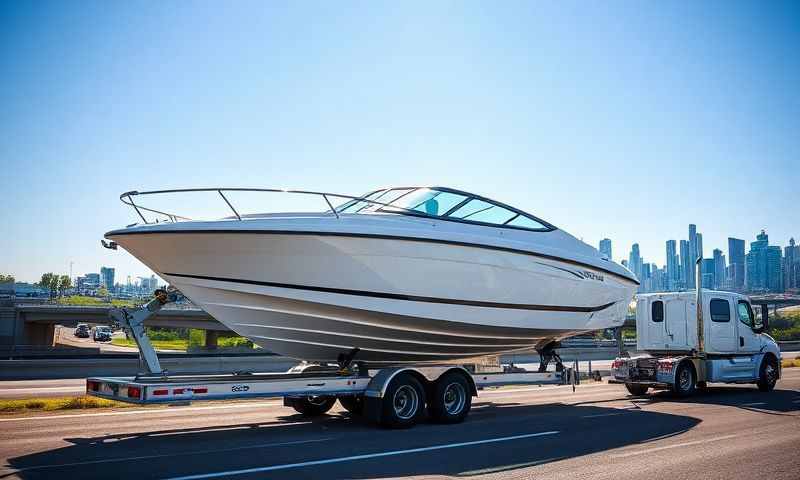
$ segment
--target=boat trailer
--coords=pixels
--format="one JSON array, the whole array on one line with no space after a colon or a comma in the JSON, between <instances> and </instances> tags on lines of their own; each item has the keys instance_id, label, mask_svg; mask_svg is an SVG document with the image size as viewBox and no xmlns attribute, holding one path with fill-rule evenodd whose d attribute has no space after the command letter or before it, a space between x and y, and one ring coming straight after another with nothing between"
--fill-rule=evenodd
<instances>
[{"instance_id":1,"label":"boat trailer","mask_svg":"<svg viewBox=\"0 0 800 480\"><path fill-rule=\"evenodd\" d=\"M134 339L140 354L140 372L132 377L93 377L86 380L86 395L137 404L174 403L185 404L190 401L256 398L283 398L285 406L290 406L305 417L324 414L338 401L352 415L358 415L386 427L399 428L411 426L426 416L441 423L456 423L462 421L470 410L472 398L482 389L510 385L572 385L572 391L579 382L576 363L575 368L563 366L552 348L543 350L542 361L557 360L557 371L546 371L546 363L535 373L512 366L501 372L481 373L467 365L404 365L373 368L357 360L358 348L339 356L338 364L317 364L302 362L285 373L241 373L194 375L173 375L162 368L156 352L147 336L144 324L146 319L177 298L177 289L158 289L152 300L137 309L112 309L109 314L115 322L127 330Z\"/></svg>"}]
</instances>

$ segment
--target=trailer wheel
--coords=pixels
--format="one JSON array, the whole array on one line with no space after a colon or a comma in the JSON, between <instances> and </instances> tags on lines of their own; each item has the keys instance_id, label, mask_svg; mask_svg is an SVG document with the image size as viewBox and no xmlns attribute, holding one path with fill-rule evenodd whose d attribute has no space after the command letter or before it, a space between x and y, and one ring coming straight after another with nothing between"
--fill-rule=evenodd
<instances>
[{"instance_id":1,"label":"trailer wheel","mask_svg":"<svg viewBox=\"0 0 800 480\"><path fill-rule=\"evenodd\" d=\"M430 414L434 421L451 424L462 422L468 414L471 408L471 399L470 386L464 376L464 375L457 372L451 372L439 378L434 385L431 401L429 407Z\"/></svg>"},{"instance_id":2,"label":"trailer wheel","mask_svg":"<svg viewBox=\"0 0 800 480\"><path fill-rule=\"evenodd\" d=\"M328 412L333 406L335 404L336 398L331 396L306 396L308 397L292 398L290 400L291 406L299 413L305 416L313 417L322 415Z\"/></svg>"},{"instance_id":3,"label":"trailer wheel","mask_svg":"<svg viewBox=\"0 0 800 480\"><path fill-rule=\"evenodd\" d=\"M363 413L364 407L364 397L361 395L354 395L350 396L341 396L338 398L339 402L344 409L348 412L353 415L359 416Z\"/></svg>"},{"instance_id":4,"label":"trailer wheel","mask_svg":"<svg viewBox=\"0 0 800 480\"><path fill-rule=\"evenodd\" d=\"M678 365L675 376L675 381L672 386L672 390L674 394L680 397L685 397L694 393L696 386L696 377L691 363L683 362Z\"/></svg>"},{"instance_id":5,"label":"trailer wheel","mask_svg":"<svg viewBox=\"0 0 800 480\"><path fill-rule=\"evenodd\" d=\"M381 425L388 428L408 428L416 424L423 415L425 408L425 392L420 382L410 374L403 373L396 376L390 383L382 400L382 406Z\"/></svg>"},{"instance_id":6,"label":"trailer wheel","mask_svg":"<svg viewBox=\"0 0 800 480\"><path fill-rule=\"evenodd\" d=\"M778 378L778 367L777 362L772 356L768 355L763 359L760 371L759 378L757 382L758 389L763 392L768 392L774 389L776 383Z\"/></svg>"},{"instance_id":7,"label":"trailer wheel","mask_svg":"<svg viewBox=\"0 0 800 480\"><path fill-rule=\"evenodd\" d=\"M628 391L631 395L638 396L642 396L646 394L649 390L649 386L641 384L630 383L626 383L625 386Z\"/></svg>"}]
</instances>

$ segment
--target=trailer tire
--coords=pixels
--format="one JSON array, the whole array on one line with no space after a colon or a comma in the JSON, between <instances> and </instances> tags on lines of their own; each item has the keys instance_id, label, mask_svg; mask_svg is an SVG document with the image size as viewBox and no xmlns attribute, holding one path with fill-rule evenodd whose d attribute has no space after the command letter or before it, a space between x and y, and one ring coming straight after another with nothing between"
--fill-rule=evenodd
<instances>
[{"instance_id":1,"label":"trailer tire","mask_svg":"<svg viewBox=\"0 0 800 480\"><path fill-rule=\"evenodd\" d=\"M466 418L471 408L471 402L472 398L470 385L464 375L458 372L451 372L442 376L433 384L432 395L429 406L429 411L432 419L437 422L448 424L460 423Z\"/></svg>"},{"instance_id":2,"label":"trailer tire","mask_svg":"<svg viewBox=\"0 0 800 480\"><path fill-rule=\"evenodd\" d=\"M408 373L401 373L391 380L382 399L382 405L381 426L388 428L397 429L412 427L421 419L425 411L425 391L421 383L412 375Z\"/></svg>"},{"instance_id":3,"label":"trailer tire","mask_svg":"<svg viewBox=\"0 0 800 480\"><path fill-rule=\"evenodd\" d=\"M359 416L363 414L364 406L364 399L363 395L353 395L351 396L341 396L338 398L339 402L344 409L352 415Z\"/></svg>"},{"instance_id":4,"label":"trailer tire","mask_svg":"<svg viewBox=\"0 0 800 480\"><path fill-rule=\"evenodd\" d=\"M757 383L758 389L763 392L768 392L774 389L776 383L778 378L778 366L777 362L773 356L768 355L764 357L760 368L759 377Z\"/></svg>"},{"instance_id":5,"label":"trailer tire","mask_svg":"<svg viewBox=\"0 0 800 480\"><path fill-rule=\"evenodd\" d=\"M685 397L693 394L696 388L696 376L692 364L688 362L682 362L677 367L675 375L675 381L672 386L672 392L679 397Z\"/></svg>"},{"instance_id":6,"label":"trailer tire","mask_svg":"<svg viewBox=\"0 0 800 480\"><path fill-rule=\"evenodd\" d=\"M332 408L336 401L336 398L332 396L306 396L308 397L292 398L290 400L291 406L299 413L305 416L312 417L322 415L326 413Z\"/></svg>"},{"instance_id":7,"label":"trailer tire","mask_svg":"<svg viewBox=\"0 0 800 480\"><path fill-rule=\"evenodd\" d=\"M628 391L631 395L637 396L641 396L646 395L649 389L649 386L640 384L626 383L625 386Z\"/></svg>"}]
</instances>

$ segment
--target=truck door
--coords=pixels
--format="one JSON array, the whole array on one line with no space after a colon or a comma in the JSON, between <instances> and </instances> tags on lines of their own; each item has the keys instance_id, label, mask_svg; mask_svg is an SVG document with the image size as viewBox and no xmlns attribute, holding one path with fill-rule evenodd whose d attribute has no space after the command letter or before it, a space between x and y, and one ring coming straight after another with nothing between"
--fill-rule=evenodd
<instances>
[{"instance_id":1,"label":"truck door","mask_svg":"<svg viewBox=\"0 0 800 480\"><path fill-rule=\"evenodd\" d=\"M750 304L743 300L739 300L737 306L738 320L737 324L738 332L739 351L743 353L756 353L760 351L760 340L758 336L753 330L754 315Z\"/></svg>"},{"instance_id":2,"label":"truck door","mask_svg":"<svg viewBox=\"0 0 800 480\"><path fill-rule=\"evenodd\" d=\"M664 302L661 300L654 300L649 302L649 311L645 312L643 320L646 324L646 332L647 336L646 340L645 349L661 350L667 348L668 339L665 332L664 313ZM648 302L641 300L637 306L637 316L640 309L648 309Z\"/></svg>"},{"instance_id":3,"label":"truck door","mask_svg":"<svg viewBox=\"0 0 800 480\"><path fill-rule=\"evenodd\" d=\"M690 348L687 342L687 327L686 302L681 299L671 299L666 302L665 315L667 336L670 349L689 350Z\"/></svg>"},{"instance_id":4,"label":"truck door","mask_svg":"<svg viewBox=\"0 0 800 480\"><path fill-rule=\"evenodd\" d=\"M730 353L737 352L736 323L732 321L732 307L729 300L720 298L710 298L708 303L704 305L709 313L706 315L706 319L710 318L710 324L708 328L707 350L713 353Z\"/></svg>"}]
</instances>

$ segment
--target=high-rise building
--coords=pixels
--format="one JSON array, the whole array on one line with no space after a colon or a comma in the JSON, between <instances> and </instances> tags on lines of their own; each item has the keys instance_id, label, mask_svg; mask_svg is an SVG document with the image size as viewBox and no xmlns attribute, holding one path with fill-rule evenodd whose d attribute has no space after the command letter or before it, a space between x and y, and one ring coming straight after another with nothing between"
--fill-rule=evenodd
<instances>
[{"instance_id":1,"label":"high-rise building","mask_svg":"<svg viewBox=\"0 0 800 480\"><path fill-rule=\"evenodd\" d=\"M101 267L100 272L100 276L102 285L106 287L107 290L112 291L114 287L114 283L115 269L110 267Z\"/></svg>"},{"instance_id":2,"label":"high-rise building","mask_svg":"<svg viewBox=\"0 0 800 480\"><path fill-rule=\"evenodd\" d=\"M664 290L672 291L678 289L679 271L678 257L676 251L676 240L668 240L666 243L666 269Z\"/></svg>"},{"instance_id":3,"label":"high-rise building","mask_svg":"<svg viewBox=\"0 0 800 480\"><path fill-rule=\"evenodd\" d=\"M728 282L730 290L739 291L743 291L745 286L745 240L728 237L728 260L729 264L728 273Z\"/></svg>"},{"instance_id":4,"label":"high-rise building","mask_svg":"<svg viewBox=\"0 0 800 480\"><path fill-rule=\"evenodd\" d=\"M612 253L612 247L611 240L607 238L600 240L599 246L599 250L601 254L605 255L606 259L613 260Z\"/></svg>"},{"instance_id":5,"label":"high-rise building","mask_svg":"<svg viewBox=\"0 0 800 480\"><path fill-rule=\"evenodd\" d=\"M632 244L632 246L628 261L628 268L634 273L641 283L642 279L642 259L641 257L638 243Z\"/></svg>"},{"instance_id":6,"label":"high-rise building","mask_svg":"<svg viewBox=\"0 0 800 480\"><path fill-rule=\"evenodd\" d=\"M746 257L746 270L747 286L748 290L753 291L783 292L782 252L779 246L769 246L768 241L768 236L763 229L755 241L750 243L750 251Z\"/></svg>"},{"instance_id":7,"label":"high-rise building","mask_svg":"<svg viewBox=\"0 0 800 480\"><path fill-rule=\"evenodd\" d=\"M720 290L726 288L728 288L726 284L726 272L725 257L720 249L714 249L713 252L714 274L714 288Z\"/></svg>"},{"instance_id":8,"label":"high-rise building","mask_svg":"<svg viewBox=\"0 0 800 480\"><path fill-rule=\"evenodd\" d=\"M702 259L702 266L701 270L702 274L701 283L702 288L710 289L714 289L715 279L715 263L713 257L708 259Z\"/></svg>"},{"instance_id":9,"label":"high-rise building","mask_svg":"<svg viewBox=\"0 0 800 480\"><path fill-rule=\"evenodd\" d=\"M795 245L795 241L793 237L789 241L789 246L785 247L784 264L784 289L800 289L800 245Z\"/></svg>"},{"instance_id":10,"label":"high-rise building","mask_svg":"<svg viewBox=\"0 0 800 480\"><path fill-rule=\"evenodd\" d=\"M681 279L682 283L679 287L679 289L685 289L690 288L690 286L693 282L693 273L694 264L690 257L691 257L690 252L691 244L686 240L680 240L680 263L682 272Z\"/></svg>"},{"instance_id":11,"label":"high-rise building","mask_svg":"<svg viewBox=\"0 0 800 480\"><path fill-rule=\"evenodd\" d=\"M682 251L680 256L684 257L684 267L686 278L686 288L695 288L695 277L694 266L698 256L696 224L690 224L688 233L689 235L688 240L689 244L687 253L690 258L686 258ZM688 263L688 269L686 268Z\"/></svg>"}]
</instances>

